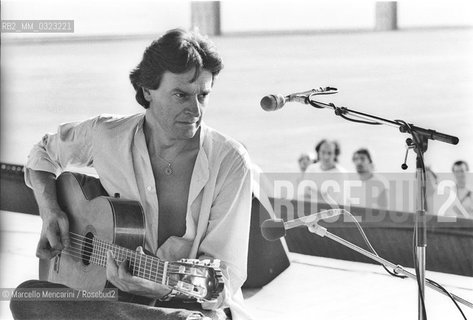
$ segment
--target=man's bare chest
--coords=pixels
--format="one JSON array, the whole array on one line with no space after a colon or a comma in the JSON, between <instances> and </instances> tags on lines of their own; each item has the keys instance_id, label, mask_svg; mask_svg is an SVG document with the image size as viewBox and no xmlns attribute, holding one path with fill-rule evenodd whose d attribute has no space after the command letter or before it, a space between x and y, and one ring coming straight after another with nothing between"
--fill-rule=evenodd
<instances>
[{"instance_id":1,"label":"man's bare chest","mask_svg":"<svg viewBox=\"0 0 473 320\"><path fill-rule=\"evenodd\" d=\"M159 215L158 219L159 229L159 237L163 242L170 236L182 236L185 232L185 228L188 200L191 180L196 157L196 152L189 154L184 154L176 159L171 165L172 173L169 175L169 164L156 157L151 157L151 161L154 176L159 207Z\"/></svg>"}]
</instances>

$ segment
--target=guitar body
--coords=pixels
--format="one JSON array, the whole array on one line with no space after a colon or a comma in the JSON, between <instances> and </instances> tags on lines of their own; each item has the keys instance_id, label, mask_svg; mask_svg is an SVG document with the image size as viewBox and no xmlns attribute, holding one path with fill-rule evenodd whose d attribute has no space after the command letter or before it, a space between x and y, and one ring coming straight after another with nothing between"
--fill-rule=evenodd
<instances>
[{"instance_id":1,"label":"guitar body","mask_svg":"<svg viewBox=\"0 0 473 320\"><path fill-rule=\"evenodd\" d=\"M63 253L48 261L40 259L40 279L62 284L75 289L86 290L100 290L111 285L107 281L105 268L91 261L104 258L94 257L90 249L92 241L95 238L133 250L140 246L144 246L145 232L145 223L144 214L139 202L110 197L107 196L98 179L72 172L65 172L57 178L57 191L58 201L63 211L67 213L69 221L69 228L71 239L76 238L75 234L82 236L80 244L74 250L74 255Z\"/></svg>"},{"instance_id":2,"label":"guitar body","mask_svg":"<svg viewBox=\"0 0 473 320\"><path fill-rule=\"evenodd\" d=\"M40 259L40 279L62 284L79 290L97 291L114 286L106 279L107 252L111 249L118 264L127 261L128 271L134 276L167 286L175 293L198 302L215 300L223 290L224 284L219 260L182 259L178 261L165 261L153 256L135 251L138 246L144 246L145 236L145 222L144 213L139 202L107 196L99 180L89 176L70 172L65 172L58 177L56 184L58 202L62 209L68 216L71 245L63 249L59 255L48 261ZM153 299L131 294L118 290L118 300L146 304L152 303Z\"/></svg>"}]
</instances>

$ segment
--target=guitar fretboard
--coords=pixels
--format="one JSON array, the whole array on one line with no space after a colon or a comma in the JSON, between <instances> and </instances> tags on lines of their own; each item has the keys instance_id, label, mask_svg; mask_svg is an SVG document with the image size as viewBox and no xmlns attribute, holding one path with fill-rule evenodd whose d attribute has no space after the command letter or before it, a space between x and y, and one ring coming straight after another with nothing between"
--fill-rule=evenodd
<instances>
[{"instance_id":1,"label":"guitar fretboard","mask_svg":"<svg viewBox=\"0 0 473 320\"><path fill-rule=\"evenodd\" d=\"M92 263L106 268L107 260L107 252L112 251L116 262L119 264L126 260L128 261L128 270L132 275L158 283L166 283L168 269L168 263L157 258L113 244L104 241L96 238L91 239L71 233L71 249L76 253L81 252L82 259L87 259L89 263Z\"/></svg>"}]
</instances>

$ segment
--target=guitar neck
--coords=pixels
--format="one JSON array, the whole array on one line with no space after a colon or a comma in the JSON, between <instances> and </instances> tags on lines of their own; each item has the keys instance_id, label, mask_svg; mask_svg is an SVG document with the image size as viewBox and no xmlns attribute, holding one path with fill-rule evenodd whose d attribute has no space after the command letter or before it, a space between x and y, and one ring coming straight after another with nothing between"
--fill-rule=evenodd
<instances>
[{"instance_id":1,"label":"guitar neck","mask_svg":"<svg viewBox=\"0 0 473 320\"><path fill-rule=\"evenodd\" d=\"M167 273L168 261L162 261L158 258L135 251L113 244L94 238L85 241L90 243L89 248L93 248L88 252L90 255L90 263L105 267L107 262L107 252L112 251L115 257L115 261L119 264L128 259L128 268L130 273L135 276L158 283L167 284Z\"/></svg>"}]
</instances>

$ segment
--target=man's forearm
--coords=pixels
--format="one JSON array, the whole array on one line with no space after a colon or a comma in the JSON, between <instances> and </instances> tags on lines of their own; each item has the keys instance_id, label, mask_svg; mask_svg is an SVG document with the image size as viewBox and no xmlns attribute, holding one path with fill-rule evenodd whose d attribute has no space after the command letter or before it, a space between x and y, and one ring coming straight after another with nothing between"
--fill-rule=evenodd
<instances>
[{"instance_id":1,"label":"man's forearm","mask_svg":"<svg viewBox=\"0 0 473 320\"><path fill-rule=\"evenodd\" d=\"M50 259L60 253L66 247L70 246L69 229L69 224L67 216L60 208L57 200L56 191L56 178L54 174L44 171L37 171L28 169L27 174L29 178L30 184L33 189L38 205L41 218L43 220L40 239L37 248L36 254L39 258L46 259Z\"/></svg>"},{"instance_id":2,"label":"man's forearm","mask_svg":"<svg viewBox=\"0 0 473 320\"><path fill-rule=\"evenodd\" d=\"M42 171L30 170L29 174L31 183L34 193L36 199L40 210L40 216L44 212L50 211L46 209L60 209L57 201L56 188L56 176L50 172Z\"/></svg>"}]
</instances>

